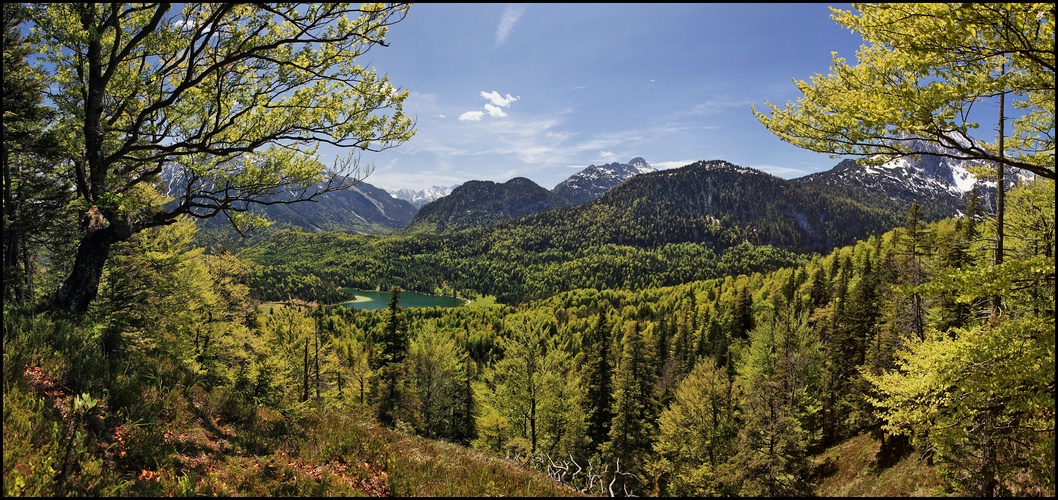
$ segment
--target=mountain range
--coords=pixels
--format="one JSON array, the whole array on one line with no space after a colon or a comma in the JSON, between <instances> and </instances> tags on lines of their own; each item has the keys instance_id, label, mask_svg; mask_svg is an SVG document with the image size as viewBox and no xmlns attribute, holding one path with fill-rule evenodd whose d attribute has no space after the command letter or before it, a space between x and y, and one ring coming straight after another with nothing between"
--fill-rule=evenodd
<instances>
[{"instance_id":1,"label":"mountain range","mask_svg":"<svg viewBox=\"0 0 1058 500\"><path fill-rule=\"evenodd\" d=\"M449 195L424 205L404 232L420 232L424 231L441 232L454 231L475 227L485 227L507 220L515 219L540 211L577 205L596 200L612 188L637 175L657 171L641 157L636 157L626 164L615 162L599 166L591 165L566 179L549 191L526 178L516 178L504 183L497 183L489 181L471 181L453 190Z\"/></svg>"},{"instance_id":2,"label":"mountain range","mask_svg":"<svg viewBox=\"0 0 1058 500\"><path fill-rule=\"evenodd\" d=\"M967 191L976 186L989 207L995 186L975 180L966 162L937 156L897 159L878 167L868 167L847 159L829 170L790 180L720 160L697 162L677 169L657 170L641 158L584 168L549 190L522 176L502 183L474 180L456 186L419 191L403 190L391 193L361 181L350 188L322 195L314 202L262 207L261 212L277 223L276 228L296 226L315 232L337 231L364 234L448 233L478 227L487 227L548 211L568 211L572 217L607 217L615 214L589 213L579 207L597 202L609 207L620 206L621 217L632 217L645 227L634 238L671 240L674 232L693 236L687 241L707 241L721 224L727 239L736 234L745 241L807 251L819 251L870 232L883 231L901 224L913 200L921 205L924 219L931 220L958 215L965 208Z\"/></svg>"},{"instance_id":3,"label":"mountain range","mask_svg":"<svg viewBox=\"0 0 1058 500\"><path fill-rule=\"evenodd\" d=\"M362 181L354 183L345 189L326 192L318 195L312 200L291 204L251 205L250 211L265 216L275 224L257 236L263 236L273 231L287 227L298 227L315 232L339 231L361 234L387 234L407 226L419 210L409 201L396 198L383 189ZM162 195L176 197L185 190L188 176L180 167L171 164L163 167L159 188ZM200 229L209 234L206 239L234 240L233 232L224 216L199 219ZM293 199L294 194L285 191L272 196L271 201ZM195 182L208 184L207 180L200 179Z\"/></svg>"},{"instance_id":4,"label":"mountain range","mask_svg":"<svg viewBox=\"0 0 1058 500\"><path fill-rule=\"evenodd\" d=\"M424 205L442 197L449 195L460 184L456 184L451 186L432 186L429 188L418 190L403 188L389 191L392 197L408 201L416 208L420 208Z\"/></svg>"}]
</instances>

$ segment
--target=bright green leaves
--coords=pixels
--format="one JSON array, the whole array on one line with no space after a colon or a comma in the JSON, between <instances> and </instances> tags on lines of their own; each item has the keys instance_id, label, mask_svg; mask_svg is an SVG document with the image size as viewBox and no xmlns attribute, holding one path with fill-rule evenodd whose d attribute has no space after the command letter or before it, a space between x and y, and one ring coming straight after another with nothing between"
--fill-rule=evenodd
<instances>
[{"instance_id":1,"label":"bright green leaves","mask_svg":"<svg viewBox=\"0 0 1058 500\"><path fill-rule=\"evenodd\" d=\"M882 372L861 368L861 373L877 390L869 399L878 408L888 433L910 435L920 450L932 450L935 462L956 490L976 495L1008 494L1053 495L1054 405L1054 190L1052 180L1026 182L1010 192L1007 258L999 265L971 259L961 265L938 269L930 281L908 289L925 297L944 297L968 311L967 317L943 331L929 327L922 338L905 336L903 348L896 351L894 366ZM1003 306L998 313L990 313L991 297L1003 297Z\"/></svg>"},{"instance_id":2,"label":"bright green leaves","mask_svg":"<svg viewBox=\"0 0 1058 500\"><path fill-rule=\"evenodd\" d=\"M818 152L865 157L865 161L879 163L903 154L920 152L892 139L911 135L958 151L964 158L993 161L1005 155L1005 164L1054 179L1054 8L1043 4L963 4L856 4L857 13L833 9L835 21L864 37L865 44L857 53L857 64L853 67L834 53L830 75L814 75L809 82L795 82L804 96L781 107L765 101L769 114L752 110L764 126L788 143ZM1001 153L995 144L984 142L969 146L970 141L988 141L987 137L972 137L982 118L969 115L973 105L995 99L1005 91L1021 114L1012 118L1014 134Z\"/></svg>"},{"instance_id":3,"label":"bright green leaves","mask_svg":"<svg viewBox=\"0 0 1058 500\"><path fill-rule=\"evenodd\" d=\"M1027 457L1029 462L1006 459L998 462L996 475L1002 480L1026 472L1042 484L1053 483L1053 465L1048 480L1044 460L1048 452L1053 459L1054 400L1050 389L1054 380L1054 317L1025 316L996 326L956 329L949 333L932 330L924 341L911 340L907 350L898 356L899 369L875 376L864 371L864 376L880 390L881 396L872 401L884 412L886 430L895 434L910 434L921 449L933 449L939 466L956 482L967 484L989 474L973 457L991 452L1002 457Z\"/></svg>"},{"instance_id":4,"label":"bright green leaves","mask_svg":"<svg viewBox=\"0 0 1058 500\"><path fill-rule=\"evenodd\" d=\"M578 440L583 436L584 422L581 406L580 380L575 372L571 354L555 334L553 320L542 314L512 315L504 320L507 334L497 339L504 355L487 370L487 376L491 382L483 395L485 406L494 409L496 414L508 419L512 439L523 440L529 452L545 451L557 457L576 450Z\"/></svg>"},{"instance_id":5,"label":"bright green leaves","mask_svg":"<svg viewBox=\"0 0 1058 500\"><path fill-rule=\"evenodd\" d=\"M72 134L68 153L83 165L87 174L80 179L81 192L100 196L151 181L162 163L177 163L205 181L201 191L189 190L176 211L189 211L192 207L228 210L233 201L252 202L289 183L304 184L318 180L325 167L314 159L320 142L356 149L382 149L399 145L413 135L411 120L403 115L402 104L408 93L395 88L385 77L356 63L358 58L383 41L388 26L403 19L407 5L369 5L359 8L330 3L313 5L187 4L179 11L163 6L53 4L34 8L34 38L57 80L56 93L51 97L60 114L60 126ZM265 167L276 171L272 176L220 167L249 153L271 156ZM146 225L158 224L174 216L165 212ZM221 191L213 188L230 183L247 188Z\"/></svg>"},{"instance_id":6,"label":"bright green leaves","mask_svg":"<svg viewBox=\"0 0 1058 500\"><path fill-rule=\"evenodd\" d=\"M83 249L54 304L59 308L83 313L95 296L109 244L126 240L145 228L169 224L185 213L202 219L224 213L235 225L260 225L260 215L240 215L256 204L293 203L345 187L364 173L354 160L358 151L395 147L414 135L412 120L403 114L402 103L409 94L355 62L372 47L382 44L388 26L405 18L408 5L372 5L357 9L344 4L184 4L178 12L169 4L137 5L113 4L38 4L31 8L32 41L40 52L41 69L55 78L48 95L57 113L55 128L67 160L73 165L76 190L83 207L95 206L110 223L96 241L81 240ZM328 169L316 158L320 142L351 151L348 159ZM174 200L127 195L144 187L155 190L165 171Z\"/></svg>"},{"instance_id":7,"label":"bright green leaves","mask_svg":"<svg viewBox=\"0 0 1058 500\"><path fill-rule=\"evenodd\" d=\"M735 438L738 433L735 408L741 395L741 388L732 384L726 368L718 367L712 358L703 358L676 388L674 400L661 414L659 420L659 434L653 448L663 459L660 463L661 473L666 474L670 482L670 494L674 496L710 496L724 493L713 486L717 481L717 468L734 454Z\"/></svg>"}]
</instances>

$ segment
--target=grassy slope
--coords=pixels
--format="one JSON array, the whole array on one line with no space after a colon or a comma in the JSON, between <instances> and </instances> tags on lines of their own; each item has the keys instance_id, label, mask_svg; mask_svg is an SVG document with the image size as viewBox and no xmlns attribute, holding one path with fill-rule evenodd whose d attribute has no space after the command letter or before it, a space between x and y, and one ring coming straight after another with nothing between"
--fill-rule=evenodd
<instances>
[{"instance_id":1,"label":"grassy slope","mask_svg":"<svg viewBox=\"0 0 1058 500\"><path fill-rule=\"evenodd\" d=\"M941 482L932 468L928 466L914 453L904 457L891 466L879 469L876 464L875 456L879 449L879 443L867 435L860 435L832 447L816 457L817 463L830 462L829 473L818 482L815 492L817 496L826 497L906 497L945 496Z\"/></svg>"}]
</instances>

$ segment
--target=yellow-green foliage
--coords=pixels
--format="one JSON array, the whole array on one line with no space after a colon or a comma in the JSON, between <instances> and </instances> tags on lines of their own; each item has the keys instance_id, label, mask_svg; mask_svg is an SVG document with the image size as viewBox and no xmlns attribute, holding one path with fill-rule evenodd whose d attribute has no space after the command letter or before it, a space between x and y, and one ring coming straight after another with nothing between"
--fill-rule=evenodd
<instances>
[{"instance_id":1,"label":"yellow-green foliage","mask_svg":"<svg viewBox=\"0 0 1058 500\"><path fill-rule=\"evenodd\" d=\"M1014 133L1006 132L1004 151L999 151L996 143L961 149L959 155L968 159L1000 161L1054 180L1054 49L1055 9L1047 3L885 3L854 5L855 12L832 8L835 21L863 37L865 43L856 54L858 64L852 65L833 52L831 75L816 75L795 85L805 96L781 108L766 102L771 116L753 110L758 118L768 129L787 142L813 151L864 156L864 161L879 162L913 151L906 142L889 140L895 137L914 136L945 147L956 147L956 138L980 137L979 115L968 112L976 103L1002 95L1023 111L1009 118Z\"/></svg>"}]
</instances>

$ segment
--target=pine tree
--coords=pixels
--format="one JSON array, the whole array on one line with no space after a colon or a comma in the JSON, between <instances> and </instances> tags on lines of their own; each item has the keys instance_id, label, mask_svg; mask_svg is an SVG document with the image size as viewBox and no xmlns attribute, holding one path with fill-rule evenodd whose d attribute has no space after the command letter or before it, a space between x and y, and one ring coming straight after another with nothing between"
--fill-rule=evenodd
<instances>
[{"instance_id":1,"label":"pine tree","mask_svg":"<svg viewBox=\"0 0 1058 500\"><path fill-rule=\"evenodd\" d=\"M811 492L808 480L809 462L807 447L818 441L820 403L818 399L822 373L822 352L817 339L808 327L806 317L793 318L790 311L769 309L760 323L751 333L749 347L739 362L737 382L742 392L742 424L739 435L738 453L722 467L721 480L741 496L801 496Z\"/></svg>"}]
</instances>

